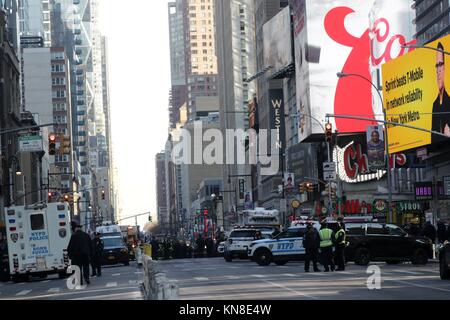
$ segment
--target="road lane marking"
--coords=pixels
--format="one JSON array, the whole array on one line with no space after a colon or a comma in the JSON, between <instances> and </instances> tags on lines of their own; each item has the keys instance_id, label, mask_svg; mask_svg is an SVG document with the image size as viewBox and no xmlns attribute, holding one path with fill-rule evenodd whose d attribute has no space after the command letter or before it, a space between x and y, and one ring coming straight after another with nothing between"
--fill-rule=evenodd
<instances>
[{"instance_id":1,"label":"road lane marking","mask_svg":"<svg viewBox=\"0 0 450 320\"><path fill-rule=\"evenodd\" d=\"M267 276L263 275L251 275L252 277L259 278L264 278Z\"/></svg>"},{"instance_id":2,"label":"road lane marking","mask_svg":"<svg viewBox=\"0 0 450 320\"><path fill-rule=\"evenodd\" d=\"M271 285L282 289L287 290L301 296L315 300L320 300L320 299L311 295L299 292L290 288L273 282L266 280L263 281Z\"/></svg>"},{"instance_id":3,"label":"road lane marking","mask_svg":"<svg viewBox=\"0 0 450 320\"><path fill-rule=\"evenodd\" d=\"M52 288L47 291L49 293L58 293L62 290L59 288Z\"/></svg>"},{"instance_id":4,"label":"road lane marking","mask_svg":"<svg viewBox=\"0 0 450 320\"><path fill-rule=\"evenodd\" d=\"M46 281L42 281L42 283L47 283L51 281L49 280L44 280Z\"/></svg>"},{"instance_id":5,"label":"road lane marking","mask_svg":"<svg viewBox=\"0 0 450 320\"><path fill-rule=\"evenodd\" d=\"M31 290L24 290L16 294L16 296L23 296L27 295L33 291Z\"/></svg>"},{"instance_id":6,"label":"road lane marking","mask_svg":"<svg viewBox=\"0 0 450 320\"><path fill-rule=\"evenodd\" d=\"M138 280L129 280L129 284L133 285L137 285L138 284Z\"/></svg>"},{"instance_id":7,"label":"road lane marking","mask_svg":"<svg viewBox=\"0 0 450 320\"><path fill-rule=\"evenodd\" d=\"M143 274L143 272L135 272L136 276L137 275Z\"/></svg>"},{"instance_id":8,"label":"road lane marking","mask_svg":"<svg viewBox=\"0 0 450 320\"><path fill-rule=\"evenodd\" d=\"M119 273L117 274L112 274L113 278L114 277L122 275Z\"/></svg>"},{"instance_id":9,"label":"road lane marking","mask_svg":"<svg viewBox=\"0 0 450 320\"><path fill-rule=\"evenodd\" d=\"M241 278L237 276L236 276L226 276L225 278L229 280L237 280Z\"/></svg>"},{"instance_id":10,"label":"road lane marking","mask_svg":"<svg viewBox=\"0 0 450 320\"><path fill-rule=\"evenodd\" d=\"M297 277L297 275L293 274L282 274L282 276L291 277Z\"/></svg>"},{"instance_id":11,"label":"road lane marking","mask_svg":"<svg viewBox=\"0 0 450 320\"><path fill-rule=\"evenodd\" d=\"M209 278L205 277L195 277L194 279L198 281L209 281Z\"/></svg>"},{"instance_id":12,"label":"road lane marking","mask_svg":"<svg viewBox=\"0 0 450 320\"><path fill-rule=\"evenodd\" d=\"M450 289L447 289L430 286L418 284L406 281L391 279L385 279L385 281L388 281L400 283L406 285L414 286L420 288L424 288L436 290L446 292L450 292Z\"/></svg>"},{"instance_id":13,"label":"road lane marking","mask_svg":"<svg viewBox=\"0 0 450 320\"><path fill-rule=\"evenodd\" d=\"M107 288L116 287L117 287L118 283L117 285L117 282L108 282L106 285Z\"/></svg>"},{"instance_id":14,"label":"road lane marking","mask_svg":"<svg viewBox=\"0 0 450 320\"><path fill-rule=\"evenodd\" d=\"M134 287L116 287L118 288L103 289L81 290L75 290L63 292L56 294L46 294L33 296L23 297L8 298L4 300L27 300L43 298L48 298L63 297L67 296L82 295L80 294L86 295L91 293L102 292L118 291L125 290L136 290L136 288ZM82 287L86 288L86 285Z\"/></svg>"},{"instance_id":15,"label":"road lane marking","mask_svg":"<svg viewBox=\"0 0 450 320\"><path fill-rule=\"evenodd\" d=\"M414 275L422 275L422 273L416 272L405 270L392 270L392 272L399 273L404 273Z\"/></svg>"}]
</instances>

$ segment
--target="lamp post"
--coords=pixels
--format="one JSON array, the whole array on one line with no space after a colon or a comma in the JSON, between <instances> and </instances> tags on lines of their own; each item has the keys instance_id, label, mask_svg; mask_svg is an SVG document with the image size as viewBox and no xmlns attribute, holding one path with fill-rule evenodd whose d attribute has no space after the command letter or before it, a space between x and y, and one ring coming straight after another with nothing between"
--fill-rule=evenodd
<instances>
[{"instance_id":1,"label":"lamp post","mask_svg":"<svg viewBox=\"0 0 450 320\"><path fill-rule=\"evenodd\" d=\"M392 201L392 186L391 175L390 158L389 145L388 130L386 127L385 134L386 164L387 165L388 193L388 207L389 219L391 223L393 222ZM337 75L338 78L353 77L358 77L364 80L370 84L376 91L380 100L382 107L383 111L384 121L387 121L387 117L383 99L379 89L371 80L359 74L347 73L342 72L338 72Z\"/></svg>"}]
</instances>

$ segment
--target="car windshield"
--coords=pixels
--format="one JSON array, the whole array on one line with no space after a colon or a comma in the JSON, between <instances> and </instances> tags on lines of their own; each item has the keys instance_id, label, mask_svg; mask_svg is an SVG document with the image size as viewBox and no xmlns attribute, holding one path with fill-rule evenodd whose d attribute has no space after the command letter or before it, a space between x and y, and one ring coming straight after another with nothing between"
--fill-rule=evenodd
<instances>
[{"instance_id":1,"label":"car windshield","mask_svg":"<svg viewBox=\"0 0 450 320\"><path fill-rule=\"evenodd\" d=\"M292 238L296 238L303 237L306 231L306 228L299 228L297 229L290 229L279 234L274 238L277 239L281 239Z\"/></svg>"},{"instance_id":2,"label":"car windshield","mask_svg":"<svg viewBox=\"0 0 450 320\"><path fill-rule=\"evenodd\" d=\"M124 246L123 240L120 238L103 238L104 247L120 247Z\"/></svg>"},{"instance_id":3,"label":"car windshield","mask_svg":"<svg viewBox=\"0 0 450 320\"><path fill-rule=\"evenodd\" d=\"M244 230L240 231L233 231L230 236L230 238L254 238L256 235L256 231L247 231Z\"/></svg>"}]
</instances>

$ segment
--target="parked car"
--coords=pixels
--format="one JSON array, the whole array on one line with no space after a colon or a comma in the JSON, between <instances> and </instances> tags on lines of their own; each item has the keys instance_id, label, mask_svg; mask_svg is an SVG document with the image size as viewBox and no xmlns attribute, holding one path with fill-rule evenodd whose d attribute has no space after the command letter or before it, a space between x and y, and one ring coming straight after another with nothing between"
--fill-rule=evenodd
<instances>
[{"instance_id":1,"label":"parked car","mask_svg":"<svg viewBox=\"0 0 450 320\"><path fill-rule=\"evenodd\" d=\"M347 261L353 261L358 265L367 265L372 261L383 261L389 264L396 264L409 261L416 265L422 265L427 264L428 260L433 257L433 248L431 240L425 237L408 235L404 230L397 226L389 224L369 223L351 223L346 225L348 246L346 250L346 255Z\"/></svg>"},{"instance_id":2,"label":"parked car","mask_svg":"<svg viewBox=\"0 0 450 320\"><path fill-rule=\"evenodd\" d=\"M232 262L233 258L238 257L242 259L248 258L248 249L251 243L256 240L263 238L261 231L255 229L251 229L243 228L241 229L235 229L233 230L225 243L224 253L224 257L227 262Z\"/></svg>"},{"instance_id":3,"label":"parked car","mask_svg":"<svg viewBox=\"0 0 450 320\"><path fill-rule=\"evenodd\" d=\"M119 237L102 237L101 239L103 240L104 246L102 258L102 264L104 265L123 264L127 266L129 265L129 252L127 246L123 240L121 236Z\"/></svg>"},{"instance_id":4,"label":"parked car","mask_svg":"<svg viewBox=\"0 0 450 320\"><path fill-rule=\"evenodd\" d=\"M443 280L450 280L450 242L447 241L447 242L442 245L439 249L439 256L440 274L440 278Z\"/></svg>"}]
</instances>

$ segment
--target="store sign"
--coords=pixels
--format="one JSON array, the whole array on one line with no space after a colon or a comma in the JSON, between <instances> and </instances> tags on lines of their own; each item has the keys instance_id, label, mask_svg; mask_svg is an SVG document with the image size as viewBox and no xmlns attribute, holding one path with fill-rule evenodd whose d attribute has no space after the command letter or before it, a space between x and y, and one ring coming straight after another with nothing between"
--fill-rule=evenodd
<instances>
[{"instance_id":1,"label":"store sign","mask_svg":"<svg viewBox=\"0 0 450 320\"><path fill-rule=\"evenodd\" d=\"M422 210L422 204L418 202L399 202L397 205L397 211L400 213L408 213L421 212Z\"/></svg>"},{"instance_id":2,"label":"store sign","mask_svg":"<svg viewBox=\"0 0 450 320\"><path fill-rule=\"evenodd\" d=\"M239 197L242 201L244 199L245 195L245 180L243 179L239 179Z\"/></svg>"},{"instance_id":3,"label":"store sign","mask_svg":"<svg viewBox=\"0 0 450 320\"><path fill-rule=\"evenodd\" d=\"M433 200L433 186L432 182L421 182L415 184L415 195L416 201L422 201Z\"/></svg>"}]
</instances>

